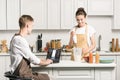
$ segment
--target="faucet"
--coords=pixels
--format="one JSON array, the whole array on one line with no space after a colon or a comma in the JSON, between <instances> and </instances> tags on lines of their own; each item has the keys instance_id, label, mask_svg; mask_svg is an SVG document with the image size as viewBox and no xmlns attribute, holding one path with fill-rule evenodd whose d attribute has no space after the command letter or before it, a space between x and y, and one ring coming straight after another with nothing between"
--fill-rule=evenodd
<instances>
[{"instance_id":1,"label":"faucet","mask_svg":"<svg viewBox=\"0 0 120 80\"><path fill-rule=\"evenodd\" d=\"M98 40L98 48L95 50L100 51L101 51L101 44L100 40L102 39L101 35L99 35Z\"/></svg>"}]
</instances>

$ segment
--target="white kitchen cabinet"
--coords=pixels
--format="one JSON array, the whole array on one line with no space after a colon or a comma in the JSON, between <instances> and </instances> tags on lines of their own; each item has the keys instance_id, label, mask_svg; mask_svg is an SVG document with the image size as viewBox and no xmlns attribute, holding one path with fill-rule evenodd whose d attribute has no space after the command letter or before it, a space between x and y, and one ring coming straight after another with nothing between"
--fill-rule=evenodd
<instances>
[{"instance_id":1,"label":"white kitchen cabinet","mask_svg":"<svg viewBox=\"0 0 120 80\"><path fill-rule=\"evenodd\" d=\"M114 0L114 24L112 28L113 29L120 29L120 20L119 22L120 18L120 3L119 5L120 1L120 0Z\"/></svg>"},{"instance_id":2,"label":"white kitchen cabinet","mask_svg":"<svg viewBox=\"0 0 120 80\"><path fill-rule=\"evenodd\" d=\"M116 75L116 80L120 80L120 56L117 56L117 68L116 72L117 76Z\"/></svg>"},{"instance_id":3,"label":"white kitchen cabinet","mask_svg":"<svg viewBox=\"0 0 120 80\"><path fill-rule=\"evenodd\" d=\"M18 23L20 15L20 0L7 0L7 30L18 30L19 28L19 23Z\"/></svg>"},{"instance_id":4,"label":"white kitchen cabinet","mask_svg":"<svg viewBox=\"0 0 120 80\"><path fill-rule=\"evenodd\" d=\"M83 7L87 13L87 0L61 0L61 29L70 29L76 25L76 23L75 14L78 8Z\"/></svg>"},{"instance_id":5,"label":"white kitchen cabinet","mask_svg":"<svg viewBox=\"0 0 120 80\"><path fill-rule=\"evenodd\" d=\"M56 78L56 80L94 80L94 68L54 68L53 70L53 74Z\"/></svg>"},{"instance_id":6,"label":"white kitchen cabinet","mask_svg":"<svg viewBox=\"0 0 120 80\"><path fill-rule=\"evenodd\" d=\"M61 29L70 29L75 25L73 24L75 16L74 11L74 1L76 0L61 0Z\"/></svg>"},{"instance_id":7,"label":"white kitchen cabinet","mask_svg":"<svg viewBox=\"0 0 120 80\"><path fill-rule=\"evenodd\" d=\"M119 75L120 70L119 61L120 63L119 59L120 60L119 58L120 56L117 56L113 55L115 56L103 55L99 57L102 58L110 58L114 59L114 61L116 64L117 65L115 70L116 72L115 73L117 74L112 74L112 70L110 73L109 71L109 67L108 70L107 70L106 67L104 71L104 68L103 70L96 71L97 75L95 76L97 79L98 80L103 80L103 79L99 79L101 78L97 76L101 76L103 78L105 77L106 79L105 80L114 80L115 77L115 80L119 80L120 78L119 76L120 74ZM108 75L105 74L108 73ZM107 73L106 70L105 72L106 69L107 71ZM107 53L106 52L106 54L107 54ZM114 53L113 52L113 54L114 54ZM106 77L107 76L109 77Z\"/></svg>"},{"instance_id":8,"label":"white kitchen cabinet","mask_svg":"<svg viewBox=\"0 0 120 80\"><path fill-rule=\"evenodd\" d=\"M113 0L88 0L88 15L107 15L105 16L111 15L109 16L113 15L113 2L114 4Z\"/></svg>"},{"instance_id":9,"label":"white kitchen cabinet","mask_svg":"<svg viewBox=\"0 0 120 80\"><path fill-rule=\"evenodd\" d=\"M0 56L0 80L10 80L4 76L4 73L8 71L10 71L10 56L8 55L4 55Z\"/></svg>"},{"instance_id":10,"label":"white kitchen cabinet","mask_svg":"<svg viewBox=\"0 0 120 80\"><path fill-rule=\"evenodd\" d=\"M114 68L95 68L95 80L116 80L115 77L115 72Z\"/></svg>"},{"instance_id":11,"label":"white kitchen cabinet","mask_svg":"<svg viewBox=\"0 0 120 80\"><path fill-rule=\"evenodd\" d=\"M11 61L10 60L10 56L6 55L8 56L5 56L5 69L6 67L5 71L10 71L10 65Z\"/></svg>"},{"instance_id":12,"label":"white kitchen cabinet","mask_svg":"<svg viewBox=\"0 0 120 80\"><path fill-rule=\"evenodd\" d=\"M0 0L0 30L6 30L6 0Z\"/></svg>"},{"instance_id":13,"label":"white kitchen cabinet","mask_svg":"<svg viewBox=\"0 0 120 80\"><path fill-rule=\"evenodd\" d=\"M47 5L48 11L47 13L48 17L48 29L60 29L60 8L61 10L60 5L60 0L48 0L48 7Z\"/></svg>"},{"instance_id":14,"label":"white kitchen cabinet","mask_svg":"<svg viewBox=\"0 0 120 80\"><path fill-rule=\"evenodd\" d=\"M25 14L30 15L34 18L34 25L33 29L47 29L47 1L49 0L21 0L21 15Z\"/></svg>"},{"instance_id":15,"label":"white kitchen cabinet","mask_svg":"<svg viewBox=\"0 0 120 80\"><path fill-rule=\"evenodd\" d=\"M87 63L76 62L65 60L67 61L60 61L60 63L57 63L51 64L45 67L40 67L37 65L31 65L34 70L35 71L39 72L40 69L40 71L43 70L47 71L51 70L52 72L52 74L49 74L56 78L55 80L115 80L115 70L116 64L113 63L109 64L94 64L96 63L91 64ZM105 77L106 76L108 77Z\"/></svg>"},{"instance_id":16,"label":"white kitchen cabinet","mask_svg":"<svg viewBox=\"0 0 120 80\"><path fill-rule=\"evenodd\" d=\"M5 80L6 78L5 79L4 75L6 68L6 64L5 66L6 62L5 64L6 60L5 62L5 56L0 56L0 80Z\"/></svg>"},{"instance_id":17,"label":"white kitchen cabinet","mask_svg":"<svg viewBox=\"0 0 120 80\"><path fill-rule=\"evenodd\" d=\"M60 0L34 0L36 1L32 0L31 0L29 4L28 5L29 0L21 0L21 15L26 14L31 15L34 19L34 25L33 29L60 29Z\"/></svg>"}]
</instances>

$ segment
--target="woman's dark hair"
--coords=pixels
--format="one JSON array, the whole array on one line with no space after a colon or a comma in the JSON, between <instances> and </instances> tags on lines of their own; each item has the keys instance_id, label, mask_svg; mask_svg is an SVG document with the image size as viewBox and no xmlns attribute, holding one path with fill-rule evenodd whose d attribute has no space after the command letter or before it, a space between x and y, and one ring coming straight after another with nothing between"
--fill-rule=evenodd
<instances>
[{"instance_id":1,"label":"woman's dark hair","mask_svg":"<svg viewBox=\"0 0 120 80\"><path fill-rule=\"evenodd\" d=\"M26 22L30 21L34 21L34 19L29 15L22 15L19 19L19 23L20 29L25 27L26 23Z\"/></svg>"},{"instance_id":2,"label":"woman's dark hair","mask_svg":"<svg viewBox=\"0 0 120 80\"><path fill-rule=\"evenodd\" d=\"M77 9L79 10L76 11L76 16L80 15L84 15L85 18L87 15L87 14L84 9L84 8L81 7Z\"/></svg>"}]
</instances>

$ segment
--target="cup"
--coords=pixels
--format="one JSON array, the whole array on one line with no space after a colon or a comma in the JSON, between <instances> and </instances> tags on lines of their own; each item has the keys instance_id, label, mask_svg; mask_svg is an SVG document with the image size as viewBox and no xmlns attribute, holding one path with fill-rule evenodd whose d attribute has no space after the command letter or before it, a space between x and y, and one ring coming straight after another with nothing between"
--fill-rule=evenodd
<instances>
[{"instance_id":1,"label":"cup","mask_svg":"<svg viewBox=\"0 0 120 80\"><path fill-rule=\"evenodd\" d=\"M82 48L73 48L74 61L82 62L81 61Z\"/></svg>"}]
</instances>

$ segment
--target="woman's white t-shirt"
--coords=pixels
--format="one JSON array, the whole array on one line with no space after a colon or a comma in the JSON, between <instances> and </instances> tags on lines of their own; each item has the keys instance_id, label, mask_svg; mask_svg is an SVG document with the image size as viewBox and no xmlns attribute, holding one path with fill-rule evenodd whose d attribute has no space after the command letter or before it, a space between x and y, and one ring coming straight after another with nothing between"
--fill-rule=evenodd
<instances>
[{"instance_id":1,"label":"woman's white t-shirt","mask_svg":"<svg viewBox=\"0 0 120 80\"><path fill-rule=\"evenodd\" d=\"M35 56L31 51L29 47L29 44L27 42L22 36L18 35L16 37L15 35L11 41L10 46L10 51L11 49L10 53L11 65L10 64L11 70L12 74L13 73L20 63L23 58L23 57L30 61L31 63L36 64L40 64L40 59Z\"/></svg>"},{"instance_id":2,"label":"woman's white t-shirt","mask_svg":"<svg viewBox=\"0 0 120 80\"><path fill-rule=\"evenodd\" d=\"M87 38L88 46L92 45L91 44L91 40L90 40L92 36L92 35L96 33L96 31L92 26L88 25L87 26L87 30L88 28L87 33ZM70 31L70 32L74 31L76 35L77 34L85 34L86 28L86 26L84 26L80 28L75 29L77 28L75 27L73 27Z\"/></svg>"}]
</instances>

